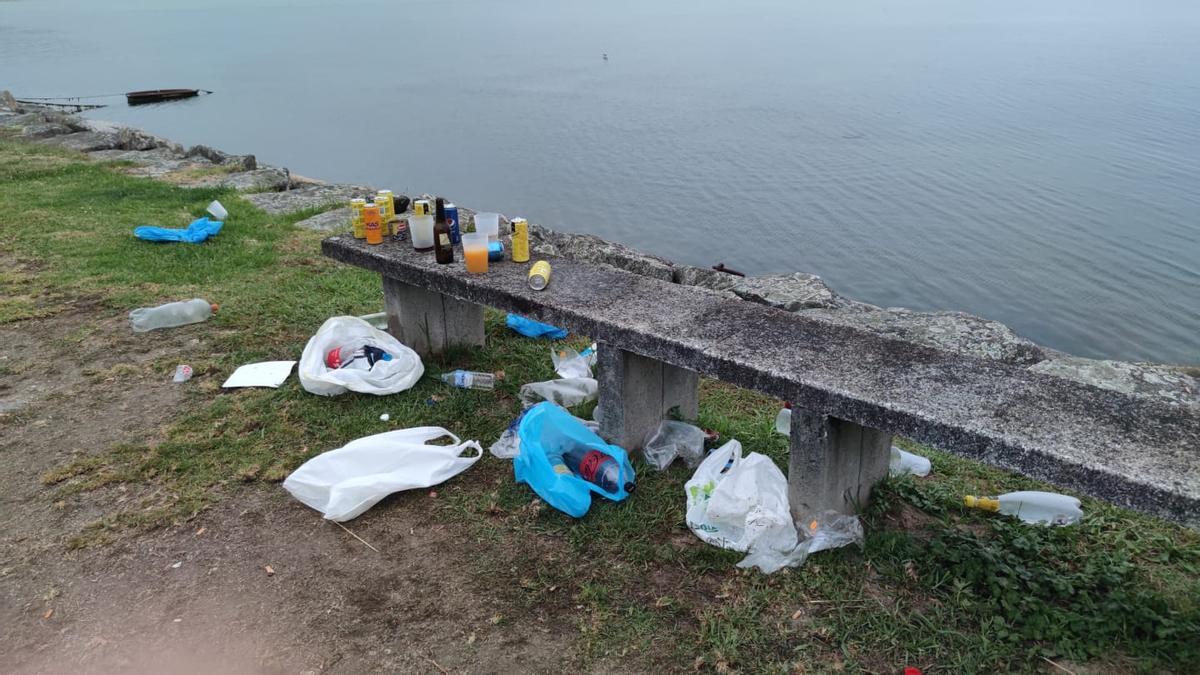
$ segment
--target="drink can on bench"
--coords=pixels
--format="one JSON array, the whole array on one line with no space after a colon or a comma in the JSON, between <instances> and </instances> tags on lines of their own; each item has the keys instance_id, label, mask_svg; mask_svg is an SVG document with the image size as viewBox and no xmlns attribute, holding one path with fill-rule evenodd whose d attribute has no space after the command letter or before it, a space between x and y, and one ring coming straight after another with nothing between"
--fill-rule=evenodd
<instances>
[{"instance_id":1,"label":"drink can on bench","mask_svg":"<svg viewBox=\"0 0 1200 675\"><path fill-rule=\"evenodd\" d=\"M380 190L375 199L375 203L379 208L382 235L386 237L392 234L391 222L395 215L394 210L393 192L389 190Z\"/></svg>"},{"instance_id":2,"label":"drink can on bench","mask_svg":"<svg viewBox=\"0 0 1200 675\"><path fill-rule=\"evenodd\" d=\"M360 239L365 239L365 234L363 212L365 205L365 199L360 198L350 199L352 233L355 238Z\"/></svg>"},{"instance_id":3,"label":"drink can on bench","mask_svg":"<svg viewBox=\"0 0 1200 675\"><path fill-rule=\"evenodd\" d=\"M383 241L382 228L378 206L372 204L364 207L364 223L365 239L368 244L381 244Z\"/></svg>"},{"instance_id":4,"label":"drink can on bench","mask_svg":"<svg viewBox=\"0 0 1200 675\"><path fill-rule=\"evenodd\" d=\"M517 217L511 221L512 232L511 241L512 260L515 262L526 262L530 259L529 252L528 223L526 219Z\"/></svg>"},{"instance_id":5,"label":"drink can on bench","mask_svg":"<svg viewBox=\"0 0 1200 675\"><path fill-rule=\"evenodd\" d=\"M537 262L531 267L528 278L529 287L534 290L542 290L548 285L551 275L551 265L546 261L542 260Z\"/></svg>"},{"instance_id":6,"label":"drink can on bench","mask_svg":"<svg viewBox=\"0 0 1200 675\"><path fill-rule=\"evenodd\" d=\"M458 210L455 204L451 203L445 203L444 208L445 215L450 231L451 245L461 245L461 234L459 220Z\"/></svg>"}]
</instances>

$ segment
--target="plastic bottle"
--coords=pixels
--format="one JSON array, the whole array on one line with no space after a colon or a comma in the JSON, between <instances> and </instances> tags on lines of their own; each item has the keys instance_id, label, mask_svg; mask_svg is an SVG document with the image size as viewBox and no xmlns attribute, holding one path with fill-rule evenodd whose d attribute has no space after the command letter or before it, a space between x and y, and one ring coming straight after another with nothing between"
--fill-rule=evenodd
<instances>
[{"instance_id":1,"label":"plastic bottle","mask_svg":"<svg viewBox=\"0 0 1200 675\"><path fill-rule=\"evenodd\" d=\"M775 431L786 436L790 436L790 425L792 412L790 403L785 403L785 407L781 409L776 418L775 423Z\"/></svg>"},{"instance_id":2,"label":"plastic bottle","mask_svg":"<svg viewBox=\"0 0 1200 675\"><path fill-rule=\"evenodd\" d=\"M325 364L329 369L352 368L362 370L369 370L378 362L392 360L391 354L376 346L363 344L365 345L348 345L334 348L327 352L325 359Z\"/></svg>"},{"instance_id":3,"label":"plastic bottle","mask_svg":"<svg viewBox=\"0 0 1200 675\"><path fill-rule=\"evenodd\" d=\"M1033 524L1070 525L1079 521L1083 516L1079 499L1061 494L1036 491L1023 491L1009 493L994 497L964 496L965 507L989 511L997 511L1003 514L1016 516L1025 522Z\"/></svg>"},{"instance_id":4,"label":"plastic bottle","mask_svg":"<svg viewBox=\"0 0 1200 675\"><path fill-rule=\"evenodd\" d=\"M495 383L495 375L488 373L460 370L456 370L449 373L443 373L441 376L442 381L456 387L466 389L493 390Z\"/></svg>"},{"instance_id":5,"label":"plastic bottle","mask_svg":"<svg viewBox=\"0 0 1200 675\"><path fill-rule=\"evenodd\" d=\"M203 299L196 298L191 300L174 302L150 308L139 308L132 311L129 315L131 326L134 332L143 332L163 328L175 327L205 321L218 311L218 305L210 303Z\"/></svg>"},{"instance_id":6,"label":"plastic bottle","mask_svg":"<svg viewBox=\"0 0 1200 675\"><path fill-rule=\"evenodd\" d=\"M614 458L598 450L579 447L564 452L562 456L563 463L555 466L555 471L559 473L570 472L598 486L603 490L610 493L616 493L620 486L620 466ZM624 483L625 492L632 492L635 486L632 481Z\"/></svg>"}]
</instances>

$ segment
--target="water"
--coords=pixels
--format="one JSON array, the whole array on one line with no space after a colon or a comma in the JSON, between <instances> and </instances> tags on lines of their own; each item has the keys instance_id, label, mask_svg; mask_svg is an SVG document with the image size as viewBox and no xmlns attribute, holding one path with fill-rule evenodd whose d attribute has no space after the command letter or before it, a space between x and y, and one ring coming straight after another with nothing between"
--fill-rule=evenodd
<instances>
[{"instance_id":1,"label":"water","mask_svg":"<svg viewBox=\"0 0 1200 675\"><path fill-rule=\"evenodd\" d=\"M1104 1L861 0L852 4L804 0L559 2L550 0L299 3L274 0L160 0L154 3L0 0L0 84L23 96L100 94L161 86L215 89L215 95L163 106L126 108L121 99L93 116L133 124L187 143L205 143L325 179L366 182L400 191L445 193L461 204L505 212L562 229L593 232L685 262L761 273L800 270L821 274L838 292L880 305L963 310L1003 321L1034 341L1085 356L1200 363L1200 4L1190 0Z\"/></svg>"}]
</instances>

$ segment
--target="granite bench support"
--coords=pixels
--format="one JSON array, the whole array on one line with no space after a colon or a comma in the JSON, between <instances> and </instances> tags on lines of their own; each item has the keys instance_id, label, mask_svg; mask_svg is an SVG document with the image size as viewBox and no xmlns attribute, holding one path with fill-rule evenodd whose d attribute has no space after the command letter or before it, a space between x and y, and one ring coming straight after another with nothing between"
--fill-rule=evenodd
<instances>
[{"instance_id":1,"label":"granite bench support","mask_svg":"<svg viewBox=\"0 0 1200 675\"><path fill-rule=\"evenodd\" d=\"M648 431L674 407L683 419L695 417L697 373L793 403L789 480L793 509L800 521L826 508L847 512L866 504L872 483L886 474L891 433L1200 530L1200 407L1172 405L1032 372L1019 365L987 361L914 344L696 288L640 276L601 265L553 257L554 277L546 291L534 291L527 285L528 264L497 262L483 275L469 275L460 262L444 266L402 241L370 246L345 234L323 241L325 255L383 276L391 331L421 353L435 353L454 343L483 345L483 306L519 313L588 336L600 343L600 417L603 434L633 450L641 446Z\"/></svg>"},{"instance_id":2,"label":"granite bench support","mask_svg":"<svg viewBox=\"0 0 1200 675\"><path fill-rule=\"evenodd\" d=\"M383 280L383 286L389 333L422 356L442 353L451 345L483 346L485 337L484 330L483 307L439 293L426 290L385 276Z\"/></svg>"},{"instance_id":3,"label":"granite bench support","mask_svg":"<svg viewBox=\"0 0 1200 675\"><path fill-rule=\"evenodd\" d=\"M598 419L600 423L600 433L606 440L629 450L640 449L649 433L673 412L681 419L695 421L698 417L698 391L699 377L696 373L621 349L617 346L605 343L599 346L597 356L597 373L599 386Z\"/></svg>"}]
</instances>

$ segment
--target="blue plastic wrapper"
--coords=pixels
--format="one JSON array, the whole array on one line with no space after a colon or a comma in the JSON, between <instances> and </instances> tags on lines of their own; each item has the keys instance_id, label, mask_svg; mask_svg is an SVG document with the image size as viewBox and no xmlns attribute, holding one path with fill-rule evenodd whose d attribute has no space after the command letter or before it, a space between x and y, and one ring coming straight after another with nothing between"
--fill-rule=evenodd
<instances>
[{"instance_id":1,"label":"blue plastic wrapper","mask_svg":"<svg viewBox=\"0 0 1200 675\"><path fill-rule=\"evenodd\" d=\"M594 492L614 501L622 501L630 495L624 486L635 482L635 472L624 449L607 443L566 410L550 402L542 402L525 412L519 422L520 453L513 459L514 474L518 483L528 484L546 503L575 518L582 517L589 510ZM581 447L602 452L616 460L620 469L620 488L612 493L571 473L558 473L553 466L562 462L561 458L564 452Z\"/></svg>"},{"instance_id":2,"label":"blue plastic wrapper","mask_svg":"<svg viewBox=\"0 0 1200 675\"><path fill-rule=\"evenodd\" d=\"M219 233L223 225L222 221L213 221L206 217L201 217L194 221L185 229L175 229L152 226L139 226L133 230L134 236L145 241L200 243Z\"/></svg>"},{"instance_id":3,"label":"blue plastic wrapper","mask_svg":"<svg viewBox=\"0 0 1200 675\"><path fill-rule=\"evenodd\" d=\"M544 337L551 339L562 339L567 337L568 331L551 325L535 321L526 317L510 313L506 319L506 325L511 329L522 335L533 338Z\"/></svg>"}]
</instances>

